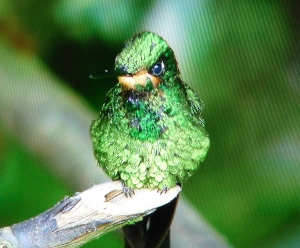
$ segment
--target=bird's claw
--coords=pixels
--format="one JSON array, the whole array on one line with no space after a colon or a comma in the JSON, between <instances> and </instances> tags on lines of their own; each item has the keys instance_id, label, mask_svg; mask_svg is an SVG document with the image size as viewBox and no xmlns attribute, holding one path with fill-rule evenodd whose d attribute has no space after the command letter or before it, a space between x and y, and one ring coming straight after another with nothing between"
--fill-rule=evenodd
<instances>
[{"instance_id":1,"label":"bird's claw","mask_svg":"<svg viewBox=\"0 0 300 248\"><path fill-rule=\"evenodd\" d=\"M158 188L157 193L161 192L160 193L161 196L163 193L168 193L166 192L170 189L166 186L164 186L164 188L160 191Z\"/></svg>"},{"instance_id":2,"label":"bird's claw","mask_svg":"<svg viewBox=\"0 0 300 248\"><path fill-rule=\"evenodd\" d=\"M127 198L128 196L132 197L133 194L135 194L133 189L130 187L128 187L124 184L126 183L122 181L123 192Z\"/></svg>"}]
</instances>

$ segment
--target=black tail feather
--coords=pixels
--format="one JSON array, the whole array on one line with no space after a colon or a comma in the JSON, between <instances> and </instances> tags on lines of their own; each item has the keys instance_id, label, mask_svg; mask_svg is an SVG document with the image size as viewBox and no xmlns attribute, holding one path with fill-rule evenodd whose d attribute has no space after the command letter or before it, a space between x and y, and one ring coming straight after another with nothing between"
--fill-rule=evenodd
<instances>
[{"instance_id":1,"label":"black tail feather","mask_svg":"<svg viewBox=\"0 0 300 248\"><path fill-rule=\"evenodd\" d=\"M146 217L140 222L135 223L134 225L130 225L123 227L123 231L125 236L125 248L170 248L170 226L172 222L175 212L177 203L179 196L177 197L167 204L163 206L158 208L155 212Z\"/></svg>"}]
</instances>

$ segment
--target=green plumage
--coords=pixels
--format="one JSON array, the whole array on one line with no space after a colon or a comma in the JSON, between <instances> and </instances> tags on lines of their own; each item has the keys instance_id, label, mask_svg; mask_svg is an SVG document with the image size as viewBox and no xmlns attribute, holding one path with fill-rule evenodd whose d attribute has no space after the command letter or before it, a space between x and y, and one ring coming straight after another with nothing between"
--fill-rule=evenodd
<instances>
[{"instance_id":1,"label":"green plumage","mask_svg":"<svg viewBox=\"0 0 300 248\"><path fill-rule=\"evenodd\" d=\"M157 188L161 190L174 186L178 183L182 183L192 175L204 159L209 147L209 139L204 127L204 122L201 116L202 108L201 101L192 89L182 81L173 51L162 38L152 33L144 32L139 34L127 42L125 47L115 60L115 71L123 71L125 75L135 74L142 70L146 70L151 74L156 63L163 62L164 70L158 77L161 83L155 88L148 77L146 86L136 85L134 89L126 89L119 83L109 91L99 117L91 126L91 133L94 146L94 152L99 164L113 180L122 179L128 187L137 188Z\"/></svg>"}]
</instances>

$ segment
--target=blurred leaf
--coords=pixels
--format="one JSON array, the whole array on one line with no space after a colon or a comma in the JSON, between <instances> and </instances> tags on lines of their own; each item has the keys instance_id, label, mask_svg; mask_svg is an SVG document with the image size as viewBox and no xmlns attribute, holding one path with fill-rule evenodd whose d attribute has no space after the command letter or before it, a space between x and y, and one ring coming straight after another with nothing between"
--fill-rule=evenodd
<instances>
[{"instance_id":1,"label":"blurred leaf","mask_svg":"<svg viewBox=\"0 0 300 248\"><path fill-rule=\"evenodd\" d=\"M3 149L1 159L0 201L0 219L1 227L26 220L39 214L55 204L67 195L73 194L63 183L52 175L41 166L39 161L30 154L15 140L4 136L3 143Z\"/></svg>"},{"instance_id":2,"label":"blurred leaf","mask_svg":"<svg viewBox=\"0 0 300 248\"><path fill-rule=\"evenodd\" d=\"M285 10L281 4L274 1L262 1L258 2L240 1L219 2L215 1L204 25L211 25L212 37L210 33L203 33L202 40L206 37L211 40L211 45L204 56L196 56L201 53L201 43L194 47L191 65L195 73L191 77L197 77L199 83L197 88L202 88L200 96L204 96L205 103L204 116L207 128L211 138L211 147L207 159L197 173L186 186L186 191L204 214L222 233L226 233L232 243L240 247L252 247L253 241L265 237L280 227L295 210L295 206L299 203L300 197L295 194L299 189L299 184L294 175L300 172L287 159L286 154L281 153L276 164L269 161L270 155L270 147L279 146L282 150L288 143L281 144L280 137L295 128L300 119L297 110L299 96L293 91L286 75L286 62L289 56L290 32ZM297 144L291 143L288 149L292 154L296 153ZM293 174L287 173L287 168L293 166ZM292 137L287 135L286 140L291 141Z\"/></svg>"},{"instance_id":3,"label":"blurred leaf","mask_svg":"<svg viewBox=\"0 0 300 248\"><path fill-rule=\"evenodd\" d=\"M66 1L59 1L53 9L53 14L55 19L59 25L63 26L65 31L67 31L70 36L80 40L87 40L99 36L104 43L114 43L123 42L131 37L138 24L152 1L146 1L140 2L135 0L125 1L119 0L111 1L99 0L77 1L68 0Z\"/></svg>"}]
</instances>

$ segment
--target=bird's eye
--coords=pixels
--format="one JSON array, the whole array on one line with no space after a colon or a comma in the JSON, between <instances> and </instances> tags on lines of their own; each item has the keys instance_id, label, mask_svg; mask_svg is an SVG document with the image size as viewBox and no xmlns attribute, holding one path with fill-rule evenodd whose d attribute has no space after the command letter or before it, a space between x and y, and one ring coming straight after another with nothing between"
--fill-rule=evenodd
<instances>
[{"instance_id":1,"label":"bird's eye","mask_svg":"<svg viewBox=\"0 0 300 248\"><path fill-rule=\"evenodd\" d=\"M156 76L160 76L163 72L164 74L165 67L163 62L159 62L155 64L152 69L152 75Z\"/></svg>"}]
</instances>

